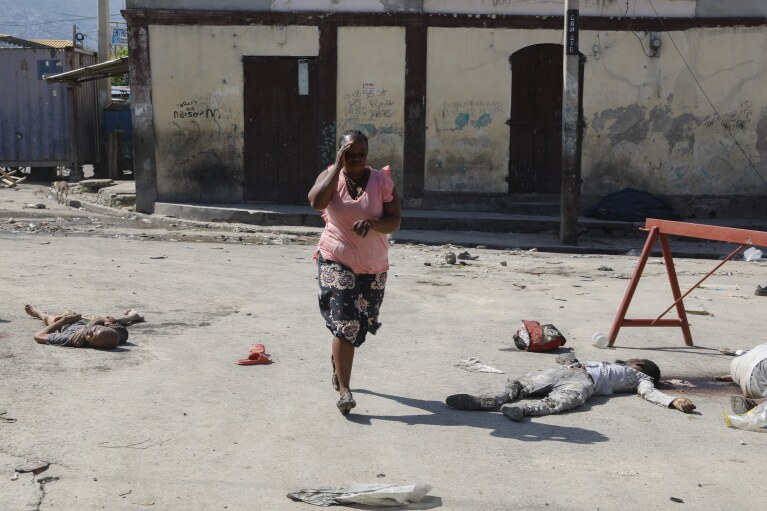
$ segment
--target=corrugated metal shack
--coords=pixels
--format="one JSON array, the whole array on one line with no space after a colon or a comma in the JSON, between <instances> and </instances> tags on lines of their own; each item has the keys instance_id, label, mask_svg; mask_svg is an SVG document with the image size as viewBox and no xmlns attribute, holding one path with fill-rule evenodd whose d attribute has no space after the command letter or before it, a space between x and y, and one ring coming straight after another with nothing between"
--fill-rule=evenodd
<instances>
[{"instance_id":1,"label":"corrugated metal shack","mask_svg":"<svg viewBox=\"0 0 767 511\"><path fill-rule=\"evenodd\" d=\"M42 176L55 176L56 166L79 170L82 165L98 162L99 119L97 86L95 82L50 84L44 80L45 75L61 73L97 63L97 54L74 47L71 41L27 40L0 34L0 167L31 167L39 171Z\"/></svg>"}]
</instances>

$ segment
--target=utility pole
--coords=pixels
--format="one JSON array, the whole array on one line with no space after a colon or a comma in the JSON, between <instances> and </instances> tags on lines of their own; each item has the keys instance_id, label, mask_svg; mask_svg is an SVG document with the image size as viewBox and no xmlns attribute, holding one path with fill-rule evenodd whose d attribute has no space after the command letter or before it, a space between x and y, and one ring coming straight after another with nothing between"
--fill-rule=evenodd
<instances>
[{"instance_id":1,"label":"utility pole","mask_svg":"<svg viewBox=\"0 0 767 511\"><path fill-rule=\"evenodd\" d=\"M579 0L565 0L563 78L562 115L562 160L560 202L560 243L567 245L577 245L578 226L577 221L580 208L580 191L581 183L580 160L580 59L578 46Z\"/></svg>"},{"instance_id":2,"label":"utility pole","mask_svg":"<svg viewBox=\"0 0 767 511\"><path fill-rule=\"evenodd\" d=\"M109 0L98 0L98 61L101 63L111 60ZM111 78L98 79L98 109L99 127L103 126L103 114L110 101L111 95ZM105 176L106 162L107 162L105 145L100 136L98 141L99 145L99 162L95 170L95 174L99 177Z\"/></svg>"}]
</instances>

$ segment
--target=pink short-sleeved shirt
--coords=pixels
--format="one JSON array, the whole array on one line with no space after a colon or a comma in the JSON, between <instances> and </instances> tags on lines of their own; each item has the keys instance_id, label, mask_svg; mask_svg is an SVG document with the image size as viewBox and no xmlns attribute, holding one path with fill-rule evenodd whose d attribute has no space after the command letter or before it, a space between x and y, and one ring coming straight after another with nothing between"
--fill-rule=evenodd
<instances>
[{"instance_id":1,"label":"pink short-sleeved shirt","mask_svg":"<svg viewBox=\"0 0 767 511\"><path fill-rule=\"evenodd\" d=\"M383 203L392 201L394 184L388 173L368 167L370 174L365 190L356 200L349 195L343 175L338 177L337 188L323 214L326 224L318 244L318 250L324 259L338 262L347 266L355 273L373 274L388 271L388 239L386 235L371 229L365 237L355 234L351 227L356 221L364 219L379 219L383 214Z\"/></svg>"}]
</instances>

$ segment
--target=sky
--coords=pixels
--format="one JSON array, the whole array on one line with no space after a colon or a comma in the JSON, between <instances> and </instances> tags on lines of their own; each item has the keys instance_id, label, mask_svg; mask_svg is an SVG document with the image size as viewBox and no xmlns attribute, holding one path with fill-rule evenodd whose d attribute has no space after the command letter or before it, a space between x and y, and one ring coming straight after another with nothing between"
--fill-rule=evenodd
<instances>
[{"instance_id":1,"label":"sky","mask_svg":"<svg viewBox=\"0 0 767 511\"><path fill-rule=\"evenodd\" d=\"M0 0L0 33L26 39L72 39L73 25L77 26L78 32L85 36L83 43L86 48L95 50L98 45L98 0ZM124 22L120 12L125 6L125 0L109 0L110 8L110 20Z\"/></svg>"}]
</instances>

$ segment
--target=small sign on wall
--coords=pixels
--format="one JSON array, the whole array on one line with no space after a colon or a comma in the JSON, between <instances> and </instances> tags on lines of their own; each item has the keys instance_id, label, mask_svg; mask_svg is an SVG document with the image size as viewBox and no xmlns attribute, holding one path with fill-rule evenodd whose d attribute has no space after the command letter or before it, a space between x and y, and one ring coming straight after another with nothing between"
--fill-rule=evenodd
<instances>
[{"instance_id":1,"label":"small sign on wall","mask_svg":"<svg viewBox=\"0 0 767 511\"><path fill-rule=\"evenodd\" d=\"M308 61L303 59L298 61L298 92L300 96L307 96L309 93L309 82Z\"/></svg>"}]
</instances>

